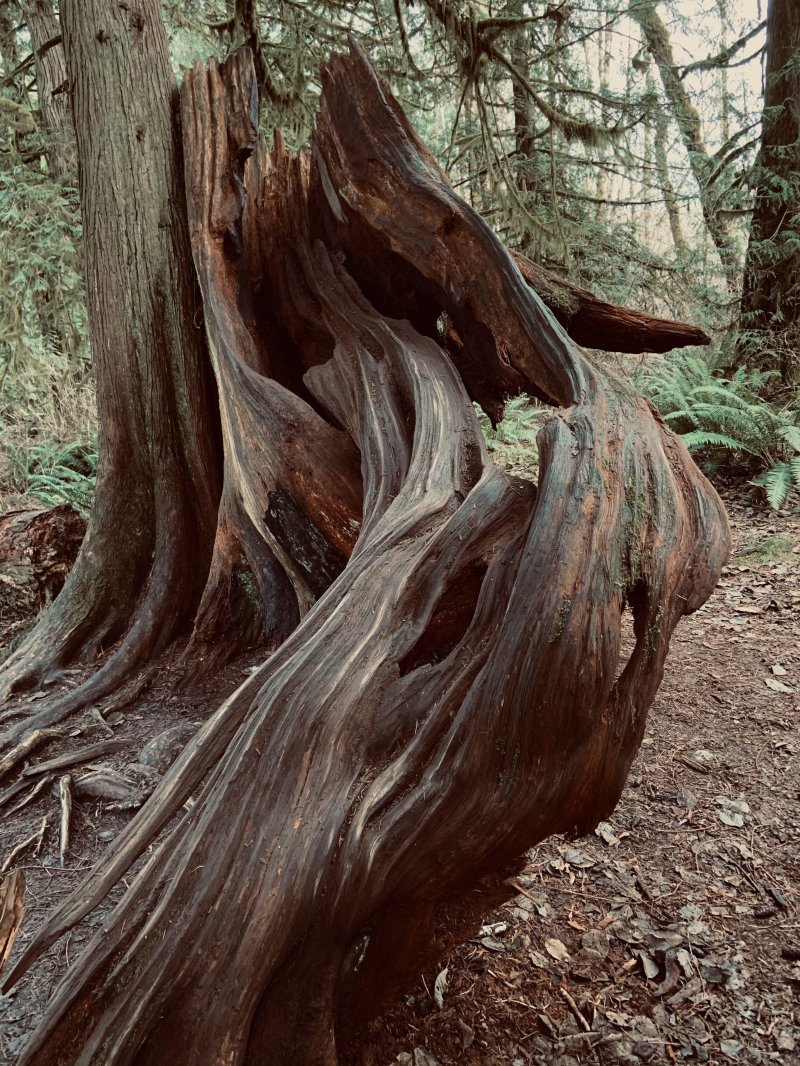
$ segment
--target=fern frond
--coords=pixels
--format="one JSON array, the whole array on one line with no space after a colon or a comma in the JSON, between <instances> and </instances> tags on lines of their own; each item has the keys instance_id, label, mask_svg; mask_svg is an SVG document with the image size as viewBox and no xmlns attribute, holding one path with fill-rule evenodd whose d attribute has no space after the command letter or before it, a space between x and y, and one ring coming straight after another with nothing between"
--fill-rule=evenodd
<instances>
[{"instance_id":1,"label":"fern frond","mask_svg":"<svg viewBox=\"0 0 800 1066\"><path fill-rule=\"evenodd\" d=\"M778 462L758 477L753 480L752 484L763 487L770 506L774 509L779 509L785 501L792 488L793 478L792 466L787 462Z\"/></svg>"},{"instance_id":2,"label":"fern frond","mask_svg":"<svg viewBox=\"0 0 800 1066\"><path fill-rule=\"evenodd\" d=\"M698 430L682 434L682 438L689 451L693 452L703 448L712 446L721 447L733 451L748 451L741 441L721 433Z\"/></svg>"}]
</instances>

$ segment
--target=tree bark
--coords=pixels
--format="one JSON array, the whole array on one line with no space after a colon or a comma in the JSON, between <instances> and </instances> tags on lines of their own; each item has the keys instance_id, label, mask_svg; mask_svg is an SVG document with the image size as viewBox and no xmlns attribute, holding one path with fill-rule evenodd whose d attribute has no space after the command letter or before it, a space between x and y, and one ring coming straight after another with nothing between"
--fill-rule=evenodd
<instances>
[{"instance_id":1,"label":"tree bark","mask_svg":"<svg viewBox=\"0 0 800 1066\"><path fill-rule=\"evenodd\" d=\"M101 0L63 0L61 13L78 148L91 342L97 386L100 455L96 493L87 535L73 570L56 604L3 666L3 680L10 690L23 690L59 675L61 667L75 661L89 661L121 639L121 643L88 685L29 720L44 726L77 705L110 692L129 671L168 645L181 630L191 625L206 579L215 534L221 467L215 393L202 331L185 214L176 95L158 2L143 0L134 8Z\"/></svg>"},{"instance_id":2,"label":"tree bark","mask_svg":"<svg viewBox=\"0 0 800 1066\"><path fill-rule=\"evenodd\" d=\"M777 372L778 384L789 387L800 383L800 63L800 9L790 0L769 0L761 145L756 170L756 195L745 267L740 326L739 361Z\"/></svg>"},{"instance_id":3,"label":"tree bark","mask_svg":"<svg viewBox=\"0 0 800 1066\"><path fill-rule=\"evenodd\" d=\"M181 156L165 36L155 0L134 9L92 0L78 20L73 0L65 0L62 17L80 162L90 322L100 425L100 463L97 492L86 540L69 580L52 609L0 670L0 687L12 694L61 678L65 667L91 661L113 648L100 670L86 683L4 731L0 747L16 741L28 729L48 726L90 701L105 697L182 632L192 632L186 653L187 679L209 671L251 643L277 648L346 561L358 531L362 490L355 445L328 423L303 382L303 364L282 348L293 326L273 325L272 302L295 298L284 274L269 293L243 273L244 326L238 328L235 361L216 350L218 340L210 329L211 355L222 393L216 401L206 346L199 327L200 305L192 277L181 181ZM657 351L709 340L701 330L609 304L520 258L522 273L580 342L621 351ZM524 378L503 358L482 366L478 352L455 332L448 340L493 418L499 418L504 399L524 386ZM420 291L399 293L395 314L413 314L429 334L441 311L441 301ZM296 342L322 360L331 355L316 326ZM268 353L250 351L246 333L277 328ZM301 530L304 521L290 509L319 514L319 528ZM241 453L258 445L262 460L242 469ZM327 445L312 453L305 447L305 433ZM352 270L369 295L370 271ZM262 422L266 406L274 412L268 428ZM388 308L392 286L379 297ZM298 414L298 397L308 405Z\"/></svg>"},{"instance_id":4,"label":"tree bark","mask_svg":"<svg viewBox=\"0 0 800 1066\"><path fill-rule=\"evenodd\" d=\"M690 167L698 187L701 207L706 226L718 253L729 288L736 288L739 265L733 237L726 222L719 212L716 193L710 180L712 167L703 137L700 117L690 98L679 72L673 53L668 31L657 11L655 0L642 0L631 8L631 15L641 27L645 41L658 67L665 93L685 146Z\"/></svg>"},{"instance_id":5,"label":"tree bark","mask_svg":"<svg viewBox=\"0 0 800 1066\"><path fill-rule=\"evenodd\" d=\"M227 500L241 500L255 532L281 562L295 596L308 587L319 597L279 647L203 728L117 843L34 941L10 977L12 982L55 938L92 908L198 788L197 801L169 833L61 985L19 1063L148 1066L176 1060L203 1066L334 1066L338 1045L459 939L470 935L486 910L512 891L505 883L526 848L552 832L586 832L612 811L640 741L675 624L709 595L730 548L724 510L680 442L626 386L593 366L533 292L490 228L458 197L363 54L356 49L327 63L312 155L298 157L257 144L249 53L187 71L181 88L191 239L223 410ZM539 487L503 474L488 461L471 399L491 408L499 382L547 397L562 408L541 431ZM623 663L620 644L625 607L633 612L636 647ZM444 351L437 323L444 312L459 337L459 350ZM287 438L294 460L275 454Z\"/></svg>"},{"instance_id":6,"label":"tree bark","mask_svg":"<svg viewBox=\"0 0 800 1066\"><path fill-rule=\"evenodd\" d=\"M679 208L671 181L667 159L668 114L660 104L656 109L655 122L655 158L656 170L663 197L668 220L676 254L681 257L687 254L687 246L683 231ZM648 72L648 84L650 78Z\"/></svg>"},{"instance_id":7,"label":"tree bark","mask_svg":"<svg viewBox=\"0 0 800 1066\"><path fill-rule=\"evenodd\" d=\"M47 46L61 34L58 20L54 13L51 0L21 0L22 8L30 35L36 73L36 90L44 127L50 139L46 154L50 172L59 177L73 173L75 169L75 156L74 133L68 107L69 96L66 91L67 73L62 45Z\"/></svg>"},{"instance_id":8,"label":"tree bark","mask_svg":"<svg viewBox=\"0 0 800 1066\"><path fill-rule=\"evenodd\" d=\"M549 308L576 343L595 349L628 353L661 353L687 345L708 345L711 338L698 326L661 318L602 300L587 290L563 279L513 252L512 256L526 281Z\"/></svg>"}]
</instances>

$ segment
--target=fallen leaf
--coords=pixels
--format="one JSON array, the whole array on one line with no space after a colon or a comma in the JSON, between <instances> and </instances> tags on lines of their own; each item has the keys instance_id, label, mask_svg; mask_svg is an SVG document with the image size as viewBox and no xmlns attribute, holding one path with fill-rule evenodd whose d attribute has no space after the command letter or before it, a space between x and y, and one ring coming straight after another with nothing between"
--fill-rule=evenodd
<instances>
[{"instance_id":1,"label":"fallen leaf","mask_svg":"<svg viewBox=\"0 0 800 1066\"><path fill-rule=\"evenodd\" d=\"M550 938L544 941L544 947L548 954L554 959L558 961L564 961L570 958L569 953L566 947L562 941L556 938Z\"/></svg>"},{"instance_id":2,"label":"fallen leaf","mask_svg":"<svg viewBox=\"0 0 800 1066\"><path fill-rule=\"evenodd\" d=\"M721 810L716 813L719 821L726 825L733 827L744 827L744 819L741 814L724 810Z\"/></svg>"},{"instance_id":3,"label":"fallen leaf","mask_svg":"<svg viewBox=\"0 0 800 1066\"><path fill-rule=\"evenodd\" d=\"M446 967L437 975L434 986L434 1000L438 1009L442 1011L444 1004L444 995L447 985L448 967Z\"/></svg>"},{"instance_id":4,"label":"fallen leaf","mask_svg":"<svg viewBox=\"0 0 800 1066\"><path fill-rule=\"evenodd\" d=\"M766 678L764 683L772 690L776 692L789 694L793 693L793 689L787 685L773 678Z\"/></svg>"},{"instance_id":5,"label":"fallen leaf","mask_svg":"<svg viewBox=\"0 0 800 1066\"><path fill-rule=\"evenodd\" d=\"M720 1041L720 1050L729 1058L734 1059L738 1059L742 1046L740 1041L733 1039L728 1039Z\"/></svg>"},{"instance_id":6,"label":"fallen leaf","mask_svg":"<svg viewBox=\"0 0 800 1066\"><path fill-rule=\"evenodd\" d=\"M777 1034L775 1040L777 1048L782 1051L794 1051L796 1048L796 1042L788 1031L782 1031Z\"/></svg>"},{"instance_id":7,"label":"fallen leaf","mask_svg":"<svg viewBox=\"0 0 800 1066\"><path fill-rule=\"evenodd\" d=\"M414 1066L439 1066L438 1060L428 1054L422 1049L418 1048L414 1048Z\"/></svg>"},{"instance_id":8,"label":"fallen leaf","mask_svg":"<svg viewBox=\"0 0 800 1066\"><path fill-rule=\"evenodd\" d=\"M462 1044L462 1048L465 1050L470 1047L474 1040L474 1030L461 1019L457 1019L457 1025L461 1036Z\"/></svg>"}]
</instances>

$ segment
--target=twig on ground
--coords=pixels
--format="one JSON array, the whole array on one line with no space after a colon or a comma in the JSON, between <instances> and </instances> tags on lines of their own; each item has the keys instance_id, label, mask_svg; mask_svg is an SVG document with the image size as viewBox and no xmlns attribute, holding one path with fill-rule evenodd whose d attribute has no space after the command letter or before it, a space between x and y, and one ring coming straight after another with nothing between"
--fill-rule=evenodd
<instances>
[{"instance_id":1,"label":"twig on ground","mask_svg":"<svg viewBox=\"0 0 800 1066\"><path fill-rule=\"evenodd\" d=\"M103 741L79 750L63 754L45 762L28 767L23 772L24 777L53 772L85 762L89 762L96 758L117 752L129 746L130 742L120 739Z\"/></svg>"},{"instance_id":2,"label":"twig on ground","mask_svg":"<svg viewBox=\"0 0 800 1066\"><path fill-rule=\"evenodd\" d=\"M41 847L47 823L47 820L45 816L39 829L14 847L7 857L0 869L0 874L4 873L10 868L16 857L33 844L37 846L35 852L37 854Z\"/></svg>"},{"instance_id":3,"label":"twig on ground","mask_svg":"<svg viewBox=\"0 0 800 1066\"><path fill-rule=\"evenodd\" d=\"M26 807L35 800L40 793L51 783L53 779L52 775L45 775L37 782L29 794L22 800L6 812L5 818L8 818ZM20 782L27 787L28 781ZM0 807L3 805L0 797Z\"/></svg>"},{"instance_id":4,"label":"twig on ground","mask_svg":"<svg viewBox=\"0 0 800 1066\"><path fill-rule=\"evenodd\" d=\"M61 807L60 832L60 860L63 869L70 840L70 825L72 809L72 797L71 778L69 774L64 774L59 781L59 795Z\"/></svg>"},{"instance_id":5,"label":"twig on ground","mask_svg":"<svg viewBox=\"0 0 800 1066\"><path fill-rule=\"evenodd\" d=\"M62 734L60 730L50 729L37 729L32 732L17 745L6 753L0 760L0 781L7 775L11 770L25 759L35 750L49 740Z\"/></svg>"},{"instance_id":6,"label":"twig on ground","mask_svg":"<svg viewBox=\"0 0 800 1066\"><path fill-rule=\"evenodd\" d=\"M592 1031L592 1027L586 1019L578 1007L574 999L564 986L560 986L560 991L579 1024L587 1033Z\"/></svg>"}]
</instances>

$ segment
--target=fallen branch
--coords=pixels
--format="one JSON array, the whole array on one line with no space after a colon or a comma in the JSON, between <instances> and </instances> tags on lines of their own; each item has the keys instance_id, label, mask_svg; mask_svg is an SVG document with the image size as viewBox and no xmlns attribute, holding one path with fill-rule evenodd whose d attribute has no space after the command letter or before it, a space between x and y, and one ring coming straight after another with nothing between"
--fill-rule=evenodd
<instances>
[{"instance_id":1,"label":"fallen branch","mask_svg":"<svg viewBox=\"0 0 800 1066\"><path fill-rule=\"evenodd\" d=\"M45 816L39 829L14 847L7 857L0 869L0 874L5 873L11 866L15 859L34 843L36 846L36 854L40 851L46 829L47 821Z\"/></svg>"},{"instance_id":2,"label":"fallen branch","mask_svg":"<svg viewBox=\"0 0 800 1066\"><path fill-rule=\"evenodd\" d=\"M568 282L516 252L511 252L512 257L526 282L540 297L576 342L590 348L631 354L646 353L660 353L688 345L708 345L711 339L706 332L695 325L663 318L605 301L586 289Z\"/></svg>"},{"instance_id":3,"label":"fallen branch","mask_svg":"<svg viewBox=\"0 0 800 1066\"><path fill-rule=\"evenodd\" d=\"M61 809L60 826L60 843L59 850L61 866L65 866L66 855L69 847L72 806L71 776L67 773L59 779L59 796Z\"/></svg>"},{"instance_id":4,"label":"fallen branch","mask_svg":"<svg viewBox=\"0 0 800 1066\"><path fill-rule=\"evenodd\" d=\"M6 804L13 800L27 789L31 783L29 778L21 778L0 794L0 811L4 808Z\"/></svg>"},{"instance_id":5,"label":"fallen branch","mask_svg":"<svg viewBox=\"0 0 800 1066\"><path fill-rule=\"evenodd\" d=\"M23 871L17 869L0 882L0 975L10 955L15 939L23 922L25 911L23 900L25 889L25 876Z\"/></svg>"},{"instance_id":6,"label":"fallen branch","mask_svg":"<svg viewBox=\"0 0 800 1066\"><path fill-rule=\"evenodd\" d=\"M0 780L7 776L17 765L23 761L34 751L50 740L61 735L61 731L53 729L37 729L24 738L17 746L8 751L0 761Z\"/></svg>"},{"instance_id":7,"label":"fallen branch","mask_svg":"<svg viewBox=\"0 0 800 1066\"><path fill-rule=\"evenodd\" d=\"M6 813L5 817L9 818L31 804L46 788L52 781L52 775L45 775L37 781L30 793L21 801L13 807ZM21 784L28 784L24 780ZM3 803L0 803L1 808Z\"/></svg>"},{"instance_id":8,"label":"fallen branch","mask_svg":"<svg viewBox=\"0 0 800 1066\"><path fill-rule=\"evenodd\" d=\"M35 776L42 773L51 773L110 754L120 751L129 746L130 741L118 739L103 741L79 750L63 754L48 761L28 767L23 771L23 777ZM0 806L2 806L2 800L0 796Z\"/></svg>"}]
</instances>

